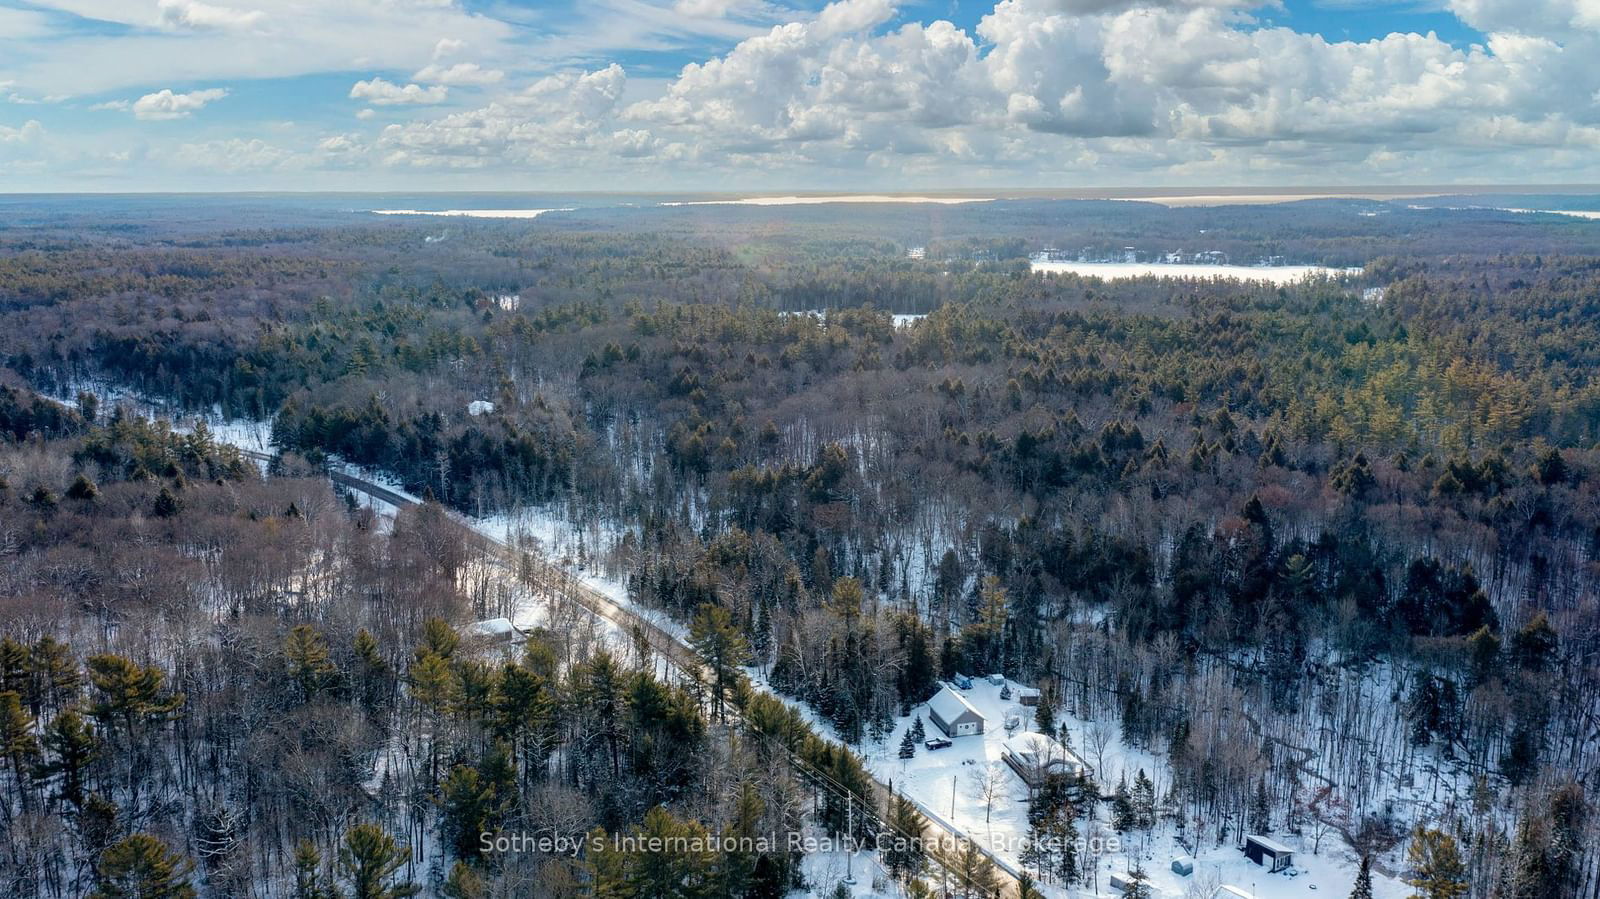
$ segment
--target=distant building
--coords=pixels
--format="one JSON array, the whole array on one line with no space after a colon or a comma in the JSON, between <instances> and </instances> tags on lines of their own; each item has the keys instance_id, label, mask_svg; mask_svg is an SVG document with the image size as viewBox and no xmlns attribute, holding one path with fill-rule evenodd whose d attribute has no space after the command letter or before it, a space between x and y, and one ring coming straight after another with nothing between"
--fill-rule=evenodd
<instances>
[{"instance_id":1,"label":"distant building","mask_svg":"<svg viewBox=\"0 0 1600 899\"><path fill-rule=\"evenodd\" d=\"M1137 263L1137 255L1136 248L1130 246L1123 248L1123 261L1126 263Z\"/></svg>"},{"instance_id":2,"label":"distant building","mask_svg":"<svg viewBox=\"0 0 1600 899\"><path fill-rule=\"evenodd\" d=\"M492 402L481 400L468 403L467 410L468 414L475 417L494 412L495 406Z\"/></svg>"},{"instance_id":3,"label":"distant building","mask_svg":"<svg viewBox=\"0 0 1600 899\"><path fill-rule=\"evenodd\" d=\"M501 617L479 621L464 628L463 637L468 641L477 645L491 647L510 646L522 643L525 639L526 635L512 623L510 619Z\"/></svg>"},{"instance_id":4,"label":"distant building","mask_svg":"<svg viewBox=\"0 0 1600 899\"><path fill-rule=\"evenodd\" d=\"M921 246L907 248L907 258L914 260L922 260L926 258L926 248Z\"/></svg>"},{"instance_id":5,"label":"distant building","mask_svg":"<svg viewBox=\"0 0 1600 899\"><path fill-rule=\"evenodd\" d=\"M1083 759L1051 737L1036 733L1022 733L1008 738L1003 745L1002 760L1031 788L1037 788L1049 775L1058 774L1074 777L1086 774L1089 769Z\"/></svg>"},{"instance_id":6,"label":"distant building","mask_svg":"<svg viewBox=\"0 0 1600 899\"><path fill-rule=\"evenodd\" d=\"M1243 852L1252 862L1268 868L1274 873L1293 866L1293 850L1283 844L1261 835L1246 835Z\"/></svg>"},{"instance_id":7,"label":"distant building","mask_svg":"<svg viewBox=\"0 0 1600 899\"><path fill-rule=\"evenodd\" d=\"M983 734L985 719L963 695L945 683L928 702L930 720L951 738L963 736Z\"/></svg>"}]
</instances>

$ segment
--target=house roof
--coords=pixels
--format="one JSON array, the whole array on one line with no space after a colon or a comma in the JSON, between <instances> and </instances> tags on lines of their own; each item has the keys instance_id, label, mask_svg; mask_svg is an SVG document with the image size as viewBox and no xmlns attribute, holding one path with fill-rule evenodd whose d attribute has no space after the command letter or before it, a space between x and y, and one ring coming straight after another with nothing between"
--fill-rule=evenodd
<instances>
[{"instance_id":1,"label":"house roof","mask_svg":"<svg viewBox=\"0 0 1600 899\"><path fill-rule=\"evenodd\" d=\"M935 714L944 722L951 723L969 712L982 721L983 716L963 695L948 685L942 685L940 690L928 701L930 711Z\"/></svg>"},{"instance_id":2,"label":"house roof","mask_svg":"<svg viewBox=\"0 0 1600 899\"><path fill-rule=\"evenodd\" d=\"M1247 835L1245 839L1249 842L1254 842L1276 855L1292 854L1294 850L1268 837L1260 835Z\"/></svg>"},{"instance_id":3,"label":"house roof","mask_svg":"<svg viewBox=\"0 0 1600 899\"><path fill-rule=\"evenodd\" d=\"M1015 735L1004 741L1004 749L1023 763L1036 766L1046 764L1065 763L1084 768L1081 758L1054 739L1046 735L1032 732L1023 732Z\"/></svg>"},{"instance_id":4,"label":"house roof","mask_svg":"<svg viewBox=\"0 0 1600 899\"><path fill-rule=\"evenodd\" d=\"M467 627L468 633L473 636L486 637L497 637L510 635L518 632L510 619L501 617L479 621Z\"/></svg>"}]
</instances>

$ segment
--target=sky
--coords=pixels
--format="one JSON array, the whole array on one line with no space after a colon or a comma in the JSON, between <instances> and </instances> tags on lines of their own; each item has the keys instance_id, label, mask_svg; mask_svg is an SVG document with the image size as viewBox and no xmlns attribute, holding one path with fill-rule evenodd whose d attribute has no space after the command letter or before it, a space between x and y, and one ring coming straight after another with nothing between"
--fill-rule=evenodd
<instances>
[{"instance_id":1,"label":"sky","mask_svg":"<svg viewBox=\"0 0 1600 899\"><path fill-rule=\"evenodd\" d=\"M1600 183L1600 0L920 0L123 0L0 0L0 191L246 190L815 191L1019 188Z\"/></svg>"}]
</instances>

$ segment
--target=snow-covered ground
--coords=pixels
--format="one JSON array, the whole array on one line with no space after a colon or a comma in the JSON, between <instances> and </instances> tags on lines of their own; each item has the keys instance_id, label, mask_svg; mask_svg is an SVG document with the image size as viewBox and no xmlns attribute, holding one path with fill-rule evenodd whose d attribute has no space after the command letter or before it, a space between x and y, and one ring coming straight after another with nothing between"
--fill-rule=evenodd
<instances>
[{"instance_id":1,"label":"snow-covered ground","mask_svg":"<svg viewBox=\"0 0 1600 899\"><path fill-rule=\"evenodd\" d=\"M987 848L1014 872L1023 870L1021 855L1027 834L1028 789L1002 758L1005 741L1012 735L1035 731L1034 710L1016 701L1023 685L1008 681L1013 699L1000 699L1002 687L974 677L972 688L961 692L986 719L985 734L955 738L949 748L931 751L919 742L914 758L899 759L901 738L919 716L928 738L944 736L929 719L927 703L916 705L881 742L858 747L868 767L877 779L914 800L926 817ZM1293 873L1273 874L1247 860L1230 839L1222 846L1203 846L1197 855L1180 846L1172 823L1161 822L1150 832L1115 833L1110 825L1109 804L1101 804L1078 822L1079 838L1098 841L1097 878L1068 888L1040 883L1041 892L1053 899L1077 899L1118 894L1110 885L1111 874L1126 874L1136 859L1141 862L1156 896L1166 899L1189 899L1191 889L1229 884L1261 899L1311 899L1349 895L1358 863L1332 833L1321 841L1321 853L1313 856L1309 840L1278 832L1271 837L1297 850ZM1158 797L1166 791L1165 764L1153 754L1124 744L1116 724L1097 724L1066 715L1070 748L1095 769L1094 780L1108 796L1124 776L1131 785L1140 769L1154 780ZM1373 883L1376 899L1400 899L1410 893L1405 884L1374 873ZM797 700L774 693L801 713L823 734L838 739L830 726ZM1189 877L1172 872L1171 862L1178 858L1193 858L1196 872ZM990 805L980 782L992 770L1001 784ZM772 692L758 671L750 672L756 687ZM1017 716L1020 726L1009 734L1003 725L1009 716ZM1080 863L1087 863L1089 854L1080 849Z\"/></svg>"}]
</instances>

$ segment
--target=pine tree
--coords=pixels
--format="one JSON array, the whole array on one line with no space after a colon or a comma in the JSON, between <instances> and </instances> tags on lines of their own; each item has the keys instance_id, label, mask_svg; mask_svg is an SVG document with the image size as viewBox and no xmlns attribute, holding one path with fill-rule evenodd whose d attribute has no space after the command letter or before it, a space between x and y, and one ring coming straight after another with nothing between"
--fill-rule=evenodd
<instances>
[{"instance_id":1,"label":"pine tree","mask_svg":"<svg viewBox=\"0 0 1600 899\"><path fill-rule=\"evenodd\" d=\"M181 511L181 505L178 499L167 486L163 486L154 502L152 510L155 517L166 519L174 517Z\"/></svg>"},{"instance_id":2,"label":"pine tree","mask_svg":"<svg viewBox=\"0 0 1600 899\"><path fill-rule=\"evenodd\" d=\"M910 759L915 756L917 743L912 733L908 730L904 735L899 748L899 757L902 759Z\"/></svg>"},{"instance_id":3,"label":"pine tree","mask_svg":"<svg viewBox=\"0 0 1600 899\"><path fill-rule=\"evenodd\" d=\"M899 880L905 882L920 872L925 862L924 838L926 821L912 801L903 795L897 793L891 801L889 812L889 831L884 838L883 859L891 874Z\"/></svg>"},{"instance_id":4,"label":"pine tree","mask_svg":"<svg viewBox=\"0 0 1600 899\"><path fill-rule=\"evenodd\" d=\"M93 730L74 708L68 707L57 714L44 731L43 742L47 757L37 773L40 780L47 780L59 775L62 781L58 796L76 807L82 805L85 775L90 765L100 757L101 745Z\"/></svg>"},{"instance_id":5,"label":"pine tree","mask_svg":"<svg viewBox=\"0 0 1600 899\"><path fill-rule=\"evenodd\" d=\"M331 682L337 671L330 658L329 648L323 636L309 625L302 624L294 627L285 639L284 652L289 677L298 685L303 700L308 702L315 698L316 694Z\"/></svg>"},{"instance_id":6,"label":"pine tree","mask_svg":"<svg viewBox=\"0 0 1600 899\"><path fill-rule=\"evenodd\" d=\"M922 718L919 714L914 720L909 732L915 741L920 742L926 740L926 733Z\"/></svg>"},{"instance_id":7,"label":"pine tree","mask_svg":"<svg viewBox=\"0 0 1600 899\"><path fill-rule=\"evenodd\" d=\"M1350 899L1373 899L1370 865L1370 857L1363 856Z\"/></svg>"},{"instance_id":8,"label":"pine tree","mask_svg":"<svg viewBox=\"0 0 1600 899\"><path fill-rule=\"evenodd\" d=\"M1112 818L1112 827L1119 833L1125 833L1134 828L1135 824L1135 815L1125 779L1119 782L1113 797Z\"/></svg>"},{"instance_id":9,"label":"pine tree","mask_svg":"<svg viewBox=\"0 0 1600 899\"><path fill-rule=\"evenodd\" d=\"M339 872L350 886L351 894L350 899L405 899L421 892L421 887L411 882L395 877L411 858L410 850L402 847L377 824L361 823L353 826L346 832L339 853Z\"/></svg>"},{"instance_id":10,"label":"pine tree","mask_svg":"<svg viewBox=\"0 0 1600 899\"><path fill-rule=\"evenodd\" d=\"M1419 825L1413 834L1408 854L1408 862L1411 872L1406 882L1414 888L1413 899L1454 899L1466 895L1469 887L1466 877L1466 869L1460 857L1455 839L1442 831L1425 828Z\"/></svg>"},{"instance_id":11,"label":"pine tree","mask_svg":"<svg viewBox=\"0 0 1600 899\"><path fill-rule=\"evenodd\" d=\"M66 492L67 497L76 501L89 502L97 498L99 492L97 486L83 474L79 474Z\"/></svg>"},{"instance_id":12,"label":"pine tree","mask_svg":"<svg viewBox=\"0 0 1600 899\"><path fill-rule=\"evenodd\" d=\"M162 841L148 834L136 833L125 838L104 850L96 867L97 887L89 899L194 899L196 892L189 882L193 864L170 850Z\"/></svg>"},{"instance_id":13,"label":"pine tree","mask_svg":"<svg viewBox=\"0 0 1600 899\"><path fill-rule=\"evenodd\" d=\"M1263 778L1259 778L1250 809L1250 826L1253 832L1259 834L1265 834L1271 832L1271 801Z\"/></svg>"},{"instance_id":14,"label":"pine tree","mask_svg":"<svg viewBox=\"0 0 1600 899\"><path fill-rule=\"evenodd\" d=\"M448 877L441 888L441 892L445 899L488 899L489 889L482 876L470 865L459 860L452 868Z\"/></svg>"},{"instance_id":15,"label":"pine tree","mask_svg":"<svg viewBox=\"0 0 1600 899\"><path fill-rule=\"evenodd\" d=\"M713 702L719 722L725 720L724 704L728 690L739 678L738 668L749 660L750 653L749 642L733 623L728 609L709 603L699 605L690 628L690 643L711 670L713 678Z\"/></svg>"},{"instance_id":16,"label":"pine tree","mask_svg":"<svg viewBox=\"0 0 1600 899\"><path fill-rule=\"evenodd\" d=\"M1048 735L1053 733L1055 729L1054 711L1051 704L1046 697L1041 695L1040 700L1035 709L1035 722L1036 728L1039 733Z\"/></svg>"},{"instance_id":17,"label":"pine tree","mask_svg":"<svg viewBox=\"0 0 1600 899\"><path fill-rule=\"evenodd\" d=\"M28 664L32 685L24 697L36 715L46 706L55 707L72 700L83 683L82 674L69 646L46 634L38 640L29 651Z\"/></svg>"},{"instance_id":18,"label":"pine tree","mask_svg":"<svg viewBox=\"0 0 1600 899\"><path fill-rule=\"evenodd\" d=\"M155 666L141 667L125 657L112 654L102 654L90 657L87 661L90 682L98 694L98 700L90 707L93 716L109 725L120 724L131 743L141 723L164 720L174 716L184 703L184 695L165 693L165 673Z\"/></svg>"},{"instance_id":19,"label":"pine tree","mask_svg":"<svg viewBox=\"0 0 1600 899\"><path fill-rule=\"evenodd\" d=\"M35 721L22 706L20 696L14 691L0 692L0 759L10 763L24 808L28 805L30 791L25 787L34 762L39 757L39 743L33 732Z\"/></svg>"},{"instance_id":20,"label":"pine tree","mask_svg":"<svg viewBox=\"0 0 1600 899\"><path fill-rule=\"evenodd\" d=\"M1131 797L1135 826L1141 829L1150 830L1155 824L1155 795L1154 784L1141 767L1137 774Z\"/></svg>"},{"instance_id":21,"label":"pine tree","mask_svg":"<svg viewBox=\"0 0 1600 899\"><path fill-rule=\"evenodd\" d=\"M496 811L496 800L494 787L483 783L478 771L470 766L457 765L440 786L440 795L435 801L440 808L442 828L455 855L462 859L476 858L481 845L480 835L490 829L489 824Z\"/></svg>"},{"instance_id":22,"label":"pine tree","mask_svg":"<svg viewBox=\"0 0 1600 899\"><path fill-rule=\"evenodd\" d=\"M295 891L292 899L339 899L323 872L323 862L322 855L313 842L304 838L296 844L293 857L295 869Z\"/></svg>"}]
</instances>

